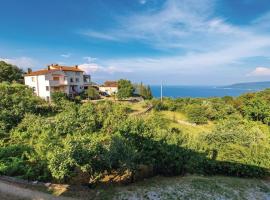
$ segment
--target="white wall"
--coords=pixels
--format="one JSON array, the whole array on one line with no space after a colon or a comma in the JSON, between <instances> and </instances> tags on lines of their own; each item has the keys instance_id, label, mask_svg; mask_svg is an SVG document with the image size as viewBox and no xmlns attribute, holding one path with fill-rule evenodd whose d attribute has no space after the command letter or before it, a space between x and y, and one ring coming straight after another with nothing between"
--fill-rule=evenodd
<instances>
[{"instance_id":1,"label":"white wall","mask_svg":"<svg viewBox=\"0 0 270 200\"><path fill-rule=\"evenodd\" d=\"M58 75L62 75L61 79L60 77L60 82L67 84L67 86L65 86L65 92L68 96L70 93L70 86L73 85L77 85L77 92L82 92L84 89L84 87L83 72L78 72L78 73L71 71L64 71L58 70L60 71L55 71L51 73L45 75L31 76L25 76L25 85L27 85L32 88L35 88L34 92L35 90L36 95L46 100L51 100L51 97L52 91L51 87L56 86L60 86L57 81L53 82L53 77ZM46 90L46 86L49 86L49 91ZM71 78L73 78L73 82L69 82ZM64 81L64 77L66 77L66 81ZM76 82L76 78L78 78L78 82ZM34 81L31 79L34 78Z\"/></svg>"},{"instance_id":2,"label":"white wall","mask_svg":"<svg viewBox=\"0 0 270 200\"><path fill-rule=\"evenodd\" d=\"M82 92L84 87L83 72L76 72L78 73L71 71L65 71L65 74L67 77L69 85L78 85L77 90L78 88L78 92ZM73 82L70 82L71 77L73 80ZM78 82L76 82L76 78L78 78Z\"/></svg>"},{"instance_id":3,"label":"white wall","mask_svg":"<svg viewBox=\"0 0 270 200\"><path fill-rule=\"evenodd\" d=\"M99 87L99 91L107 93L108 95L112 95L113 93L117 93L118 92L118 88L116 87L101 87L103 86Z\"/></svg>"},{"instance_id":4,"label":"white wall","mask_svg":"<svg viewBox=\"0 0 270 200\"><path fill-rule=\"evenodd\" d=\"M46 86L49 86L49 82L44 78L47 76L43 75L38 75L40 76L26 76L25 79L25 85L30 86L28 87L33 88L36 95L39 96L44 99L47 100L47 97L51 98L50 97L50 91L46 91Z\"/></svg>"}]
</instances>

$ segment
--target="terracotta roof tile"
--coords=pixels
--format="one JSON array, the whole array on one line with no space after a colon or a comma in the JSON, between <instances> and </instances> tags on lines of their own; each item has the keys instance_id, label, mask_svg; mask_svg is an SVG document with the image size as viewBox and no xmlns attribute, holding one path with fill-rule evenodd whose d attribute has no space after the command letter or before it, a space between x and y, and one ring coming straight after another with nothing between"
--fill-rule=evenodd
<instances>
[{"instance_id":1,"label":"terracotta roof tile","mask_svg":"<svg viewBox=\"0 0 270 200\"><path fill-rule=\"evenodd\" d=\"M61 70L64 71L69 71L80 72L84 72L84 71L80 69L76 66L72 67L64 66L54 65L49 66L47 69L45 69L35 71L25 74L25 76L32 76L43 75L53 72Z\"/></svg>"},{"instance_id":2,"label":"terracotta roof tile","mask_svg":"<svg viewBox=\"0 0 270 200\"><path fill-rule=\"evenodd\" d=\"M104 85L101 86L105 87L118 87L118 85L117 81L106 81L105 80Z\"/></svg>"}]
</instances>

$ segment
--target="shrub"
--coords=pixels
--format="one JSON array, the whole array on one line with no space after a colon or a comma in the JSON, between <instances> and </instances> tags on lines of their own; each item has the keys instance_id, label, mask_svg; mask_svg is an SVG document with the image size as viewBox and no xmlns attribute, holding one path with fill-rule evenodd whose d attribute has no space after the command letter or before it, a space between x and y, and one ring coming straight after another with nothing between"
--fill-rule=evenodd
<instances>
[{"instance_id":1,"label":"shrub","mask_svg":"<svg viewBox=\"0 0 270 200\"><path fill-rule=\"evenodd\" d=\"M61 101L66 100L68 99L67 95L65 93L61 92L53 92L52 95L52 100L55 104L59 105L57 104L61 104Z\"/></svg>"},{"instance_id":2,"label":"shrub","mask_svg":"<svg viewBox=\"0 0 270 200\"><path fill-rule=\"evenodd\" d=\"M193 123L200 124L206 124L208 120L206 116L206 113L204 107L199 105L192 105L188 106L186 110L189 121Z\"/></svg>"}]
</instances>

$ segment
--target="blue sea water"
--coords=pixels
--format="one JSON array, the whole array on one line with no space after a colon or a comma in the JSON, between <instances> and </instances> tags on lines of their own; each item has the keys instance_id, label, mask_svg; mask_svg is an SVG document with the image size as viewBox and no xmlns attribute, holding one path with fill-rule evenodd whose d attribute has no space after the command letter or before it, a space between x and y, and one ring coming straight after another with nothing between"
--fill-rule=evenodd
<instances>
[{"instance_id":1,"label":"blue sea water","mask_svg":"<svg viewBox=\"0 0 270 200\"><path fill-rule=\"evenodd\" d=\"M244 93L245 93L257 91L260 89L253 89L229 88L225 88L210 86L164 86L163 84L163 96L166 97L170 97L174 98L181 97L213 97L234 96L238 96ZM160 86L150 86L154 97L159 98L160 96Z\"/></svg>"}]
</instances>

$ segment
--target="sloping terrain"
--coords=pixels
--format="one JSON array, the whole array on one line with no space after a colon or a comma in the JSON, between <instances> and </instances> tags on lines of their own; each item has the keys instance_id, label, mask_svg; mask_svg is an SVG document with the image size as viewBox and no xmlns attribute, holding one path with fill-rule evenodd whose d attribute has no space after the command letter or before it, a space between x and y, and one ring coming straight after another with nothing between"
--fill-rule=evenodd
<instances>
[{"instance_id":1,"label":"sloping terrain","mask_svg":"<svg viewBox=\"0 0 270 200\"><path fill-rule=\"evenodd\" d=\"M127 200L152 200L175 199L216 200L223 200L227 199L238 200L270 200L270 184L269 180L253 179L237 178L217 176L210 177L189 175L182 177L156 177L148 179L144 181L125 186L104 186L94 189L90 189L86 187L76 187L74 188L70 187L70 190L65 192L60 196L54 196L46 192L39 187L28 187L24 185L16 184L0 180L0 200L24 200L28 199L37 200L49 200L58 199L62 200L83 199L87 200L90 199L106 200L104 199Z\"/></svg>"},{"instance_id":2,"label":"sloping terrain","mask_svg":"<svg viewBox=\"0 0 270 200\"><path fill-rule=\"evenodd\" d=\"M220 199L218 200L231 199L252 200L256 199L261 200L270 200L270 186L269 182L261 180L253 179L245 179L226 177L212 177L190 176L184 176L186 177L166 178L161 178L157 177L140 184L135 184L122 189L115 192L115 196L114 199L127 199L131 200L148 199L154 200L167 199L182 199L215 200Z\"/></svg>"}]
</instances>

